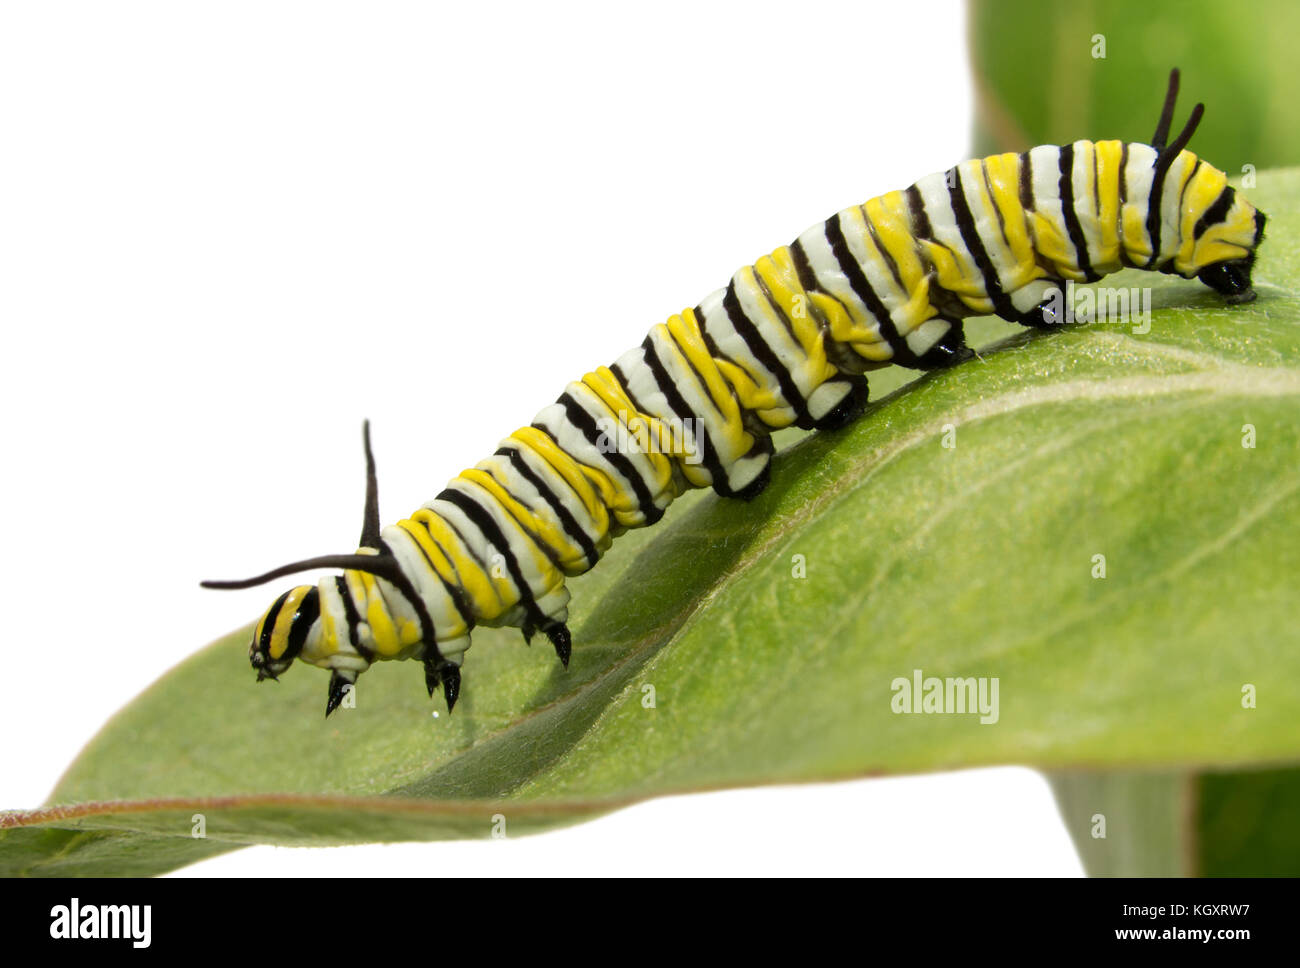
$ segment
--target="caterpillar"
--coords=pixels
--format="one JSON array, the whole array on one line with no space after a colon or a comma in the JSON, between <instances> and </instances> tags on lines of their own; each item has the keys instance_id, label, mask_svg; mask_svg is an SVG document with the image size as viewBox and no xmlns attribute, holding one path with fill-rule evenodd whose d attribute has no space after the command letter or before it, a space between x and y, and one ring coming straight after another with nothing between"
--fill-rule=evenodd
<instances>
[{"instance_id":1,"label":"caterpillar","mask_svg":"<svg viewBox=\"0 0 1300 968\"><path fill-rule=\"evenodd\" d=\"M475 626L518 626L527 640L543 632L567 669L572 650L565 579L590 570L619 534L658 522L670 502L687 489L710 487L721 496L749 499L769 480L773 431L787 426L833 431L863 413L869 396L865 372L892 364L928 371L954 366L974 355L964 342L963 319L989 313L1035 328L1059 327L1053 295L1064 282L1093 282L1126 266L1198 278L1233 304L1252 300L1251 274L1267 218L1227 183L1227 176L1186 149L1204 111L1197 103L1179 136L1168 140L1180 79L1174 69L1150 144L1084 140L968 161L837 214L733 275L727 286L653 328L640 345L567 386L559 398L405 520L381 529L368 422L363 433L367 483L361 538L357 552L309 558L243 581L204 581L205 588L247 588L302 571L329 568L343 572L284 592L255 625L248 655L259 680L278 678L296 659L331 671L325 715L333 713L362 672L379 660L420 659L430 697L441 684L449 712L460 694L462 663Z\"/></svg>"}]
</instances>

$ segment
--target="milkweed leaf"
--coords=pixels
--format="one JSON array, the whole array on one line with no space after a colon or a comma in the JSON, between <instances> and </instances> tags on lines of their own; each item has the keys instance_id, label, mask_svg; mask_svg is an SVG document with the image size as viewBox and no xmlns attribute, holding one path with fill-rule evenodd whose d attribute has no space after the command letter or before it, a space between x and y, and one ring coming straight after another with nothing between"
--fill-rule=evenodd
<instances>
[{"instance_id":1,"label":"milkweed leaf","mask_svg":"<svg viewBox=\"0 0 1300 968\"><path fill-rule=\"evenodd\" d=\"M1255 863L1264 847L1230 818L1263 817L1297 797L1292 767L1300 758L1300 650L1295 649L1295 581L1300 572L1300 300L1300 170L1263 172L1250 197L1272 217L1256 271L1257 302L1232 308L1197 283L1129 271L1104 281L1112 287L1154 286L1149 329L1130 319L1032 335L978 321L980 359L908 382L845 431L787 439L768 490L751 503L688 494L658 526L623 537L600 567L574 582L574 655L566 673L547 649L526 649L518 634L477 630L455 715L428 699L417 663L381 663L359 682L355 706L322 719L323 673L296 667L277 685L255 686L246 659L247 628L214 643L168 673L114 717L71 766L44 808L0 816L0 871L10 874L152 874L249 843L312 845L524 834L586 819L640 799L692 790L1022 763L1052 772L1073 834L1092 801L1145 803L1111 822L1155 825L1190 784L1201 791L1192 856L1115 854L1100 869L1199 872ZM998 679L998 715L895 713L892 702L916 669L924 676ZM1131 795L1117 788L1116 773L1173 776L1162 791ZM1300 873L1300 846L1273 842L1271 863ZM1234 789L1265 794L1274 807L1238 803Z\"/></svg>"}]
</instances>

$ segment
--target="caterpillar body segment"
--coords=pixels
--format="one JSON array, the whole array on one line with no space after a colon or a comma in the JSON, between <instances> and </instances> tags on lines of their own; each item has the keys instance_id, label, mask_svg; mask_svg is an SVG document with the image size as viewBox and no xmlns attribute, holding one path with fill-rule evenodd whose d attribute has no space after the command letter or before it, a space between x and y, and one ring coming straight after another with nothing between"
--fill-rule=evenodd
<instances>
[{"instance_id":1,"label":"caterpillar body segment","mask_svg":"<svg viewBox=\"0 0 1300 968\"><path fill-rule=\"evenodd\" d=\"M969 161L839 213L734 274L728 285L653 328L639 345L567 386L556 400L407 519L380 527L374 464L366 427L367 497L359 551L308 559L242 582L205 582L210 587L243 588L300 571L331 566L343 572L283 593L256 625L249 655L259 680L280 675L296 659L331 670L326 715L341 704L358 676L377 660L421 659L430 695L440 684L450 710L461 689L461 666L475 626L511 626L547 636L566 667L571 653L565 578L590 570L621 532L656 523L675 498L689 488L711 487L721 496L751 498L767 485L773 453L771 431L788 426L825 430L846 425L866 408L868 371L894 363L923 370L952 366L972 356L961 331L964 317L991 313L1029 326L1055 327L1052 297L1065 282L1091 282L1127 266L1198 278L1235 303L1253 298L1251 272L1266 220L1216 169L1185 148L1202 113L1198 104L1178 138L1168 141L1179 75L1174 71L1152 144L1080 141Z\"/></svg>"}]
</instances>

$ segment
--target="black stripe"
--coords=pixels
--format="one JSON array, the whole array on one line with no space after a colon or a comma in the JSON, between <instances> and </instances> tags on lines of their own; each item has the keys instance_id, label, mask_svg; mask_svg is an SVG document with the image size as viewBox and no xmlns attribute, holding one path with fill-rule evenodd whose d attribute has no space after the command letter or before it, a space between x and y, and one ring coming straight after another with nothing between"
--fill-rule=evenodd
<instances>
[{"instance_id":1,"label":"black stripe","mask_svg":"<svg viewBox=\"0 0 1300 968\"><path fill-rule=\"evenodd\" d=\"M1127 198L1127 180L1126 176L1129 148L1129 142L1122 143L1118 183L1118 196L1121 209Z\"/></svg>"},{"instance_id":2,"label":"black stripe","mask_svg":"<svg viewBox=\"0 0 1300 968\"><path fill-rule=\"evenodd\" d=\"M1234 189L1230 186L1226 186L1213 203L1205 211L1197 222L1194 229L1194 240L1199 240L1211 227L1224 221L1232 205L1235 194Z\"/></svg>"},{"instance_id":3,"label":"black stripe","mask_svg":"<svg viewBox=\"0 0 1300 968\"><path fill-rule=\"evenodd\" d=\"M500 500L487 488L477 481L465 480L466 485L484 493L488 499L495 501L515 524L517 528L527 535L554 567L562 571L562 564L559 550L552 547L523 520L505 502ZM495 484L503 490L507 496L529 513L536 513L534 509L504 482L489 474Z\"/></svg>"},{"instance_id":4,"label":"black stripe","mask_svg":"<svg viewBox=\"0 0 1300 968\"><path fill-rule=\"evenodd\" d=\"M1101 210L1099 157L1100 153L1097 149L1096 143L1093 143L1092 155L1093 167L1093 184L1094 206L1098 220L1100 220Z\"/></svg>"},{"instance_id":5,"label":"black stripe","mask_svg":"<svg viewBox=\"0 0 1300 968\"><path fill-rule=\"evenodd\" d=\"M581 550L588 563L588 568L593 567L599 559L599 552L591 538L579 524L573 515L546 483L527 463L518 447L503 447L495 453L508 457L514 470L536 489L543 500L552 510L560 522L562 530Z\"/></svg>"},{"instance_id":6,"label":"black stripe","mask_svg":"<svg viewBox=\"0 0 1300 968\"><path fill-rule=\"evenodd\" d=\"M721 412L711 395L706 376L688 355L681 349L681 345L669 330L668 342L678 351L682 364L693 375L702 395L719 415L719 419L723 419ZM610 368L632 402L642 413L646 413L634 396L629 382L616 362ZM732 400L736 402L735 394L730 385L717 369L715 357L709 361L714 363L714 372L722 382ZM701 418L706 435L708 434L707 423ZM684 404L688 410L690 404ZM745 412L741 406L741 414ZM702 324L700 330L703 335Z\"/></svg>"},{"instance_id":7,"label":"black stripe","mask_svg":"<svg viewBox=\"0 0 1300 968\"><path fill-rule=\"evenodd\" d=\"M1161 156L1158 156L1154 168L1153 178L1148 201L1146 228L1151 241L1151 254L1146 264L1146 269L1154 266L1159 256L1162 226L1162 219L1160 213L1164 182L1172 160L1167 164L1161 164Z\"/></svg>"},{"instance_id":8,"label":"black stripe","mask_svg":"<svg viewBox=\"0 0 1300 968\"><path fill-rule=\"evenodd\" d=\"M1032 163L1028 151L1020 154L1019 187L1019 197L1022 208L1027 212L1035 211L1035 201L1032 183Z\"/></svg>"},{"instance_id":9,"label":"black stripe","mask_svg":"<svg viewBox=\"0 0 1300 968\"><path fill-rule=\"evenodd\" d=\"M915 237L921 239L930 239L934 237L931 224L924 206L924 201L918 186L913 184L906 191L907 199L912 222L912 230Z\"/></svg>"},{"instance_id":10,"label":"black stripe","mask_svg":"<svg viewBox=\"0 0 1300 968\"><path fill-rule=\"evenodd\" d=\"M301 652L312 626L320 616L320 600L318 588L312 587L299 604L292 619L285 652L279 661L295 660Z\"/></svg>"},{"instance_id":11,"label":"black stripe","mask_svg":"<svg viewBox=\"0 0 1300 968\"><path fill-rule=\"evenodd\" d=\"M970 209L964 195L963 180L959 169L955 168L951 170L954 177L948 181L950 202L962 240L983 277L986 294L994 304L997 313L1007 319L1018 319L1022 315L1016 311L1009 298L1002 290L996 270L981 241Z\"/></svg>"},{"instance_id":12,"label":"black stripe","mask_svg":"<svg viewBox=\"0 0 1300 968\"><path fill-rule=\"evenodd\" d=\"M483 560L475 549L471 540L462 531L455 521L448 517L439 514L439 519L452 531L460 542L461 547L482 571L487 572L490 567L490 563ZM537 429L545 431L546 429L537 425L532 425ZM452 561L451 556L448 555L448 560ZM456 567L453 562L453 570Z\"/></svg>"},{"instance_id":13,"label":"black stripe","mask_svg":"<svg viewBox=\"0 0 1300 968\"><path fill-rule=\"evenodd\" d=\"M1187 178L1186 178L1180 191L1178 213L1179 211L1179 218L1178 231L1181 231L1181 221L1186 199L1186 194L1203 162L1198 158Z\"/></svg>"},{"instance_id":14,"label":"black stripe","mask_svg":"<svg viewBox=\"0 0 1300 968\"><path fill-rule=\"evenodd\" d=\"M818 292L827 293L818 279L809 259L807 253L800 240L796 239L789 247L791 252L796 274L801 286L806 293Z\"/></svg>"},{"instance_id":15,"label":"black stripe","mask_svg":"<svg viewBox=\"0 0 1300 968\"><path fill-rule=\"evenodd\" d=\"M1074 148L1072 144L1063 146L1059 150L1059 170L1058 193L1060 197L1063 217L1068 235L1075 249L1078 267L1086 282L1094 281L1100 277L1093 272L1084 234L1074 207L1074 193L1072 179Z\"/></svg>"},{"instance_id":16,"label":"black stripe","mask_svg":"<svg viewBox=\"0 0 1300 968\"><path fill-rule=\"evenodd\" d=\"M422 641L428 644L434 645L436 652L436 628L423 600L417 593L408 576L402 570L390 546L385 541L379 540L378 547L381 557L387 557L393 564L392 573L376 577L389 583L406 599L419 618L422 628Z\"/></svg>"},{"instance_id":17,"label":"black stripe","mask_svg":"<svg viewBox=\"0 0 1300 968\"><path fill-rule=\"evenodd\" d=\"M1130 257L1124 239L1124 219L1123 210L1127 200L1127 169L1129 150L1129 142L1122 142L1118 182L1118 202L1119 236L1121 241L1120 256L1123 265L1129 267L1137 267Z\"/></svg>"},{"instance_id":18,"label":"black stripe","mask_svg":"<svg viewBox=\"0 0 1300 968\"><path fill-rule=\"evenodd\" d=\"M833 335L828 322L810 299L808 304L821 329L823 346L828 357L840 372L860 372L861 356L849 348L849 345L838 342ZM790 247L797 276L800 284L806 293L817 292L833 300L848 311L841 300L823 287L800 241L796 240Z\"/></svg>"},{"instance_id":19,"label":"black stripe","mask_svg":"<svg viewBox=\"0 0 1300 968\"><path fill-rule=\"evenodd\" d=\"M410 535L413 544L427 564L430 572L445 588L458 613L469 629L475 624L472 608L465 598L464 593L459 586L446 581L435 566L430 556L419 540ZM443 553L450 564L451 558L430 531L419 521L412 519L411 524L415 527L420 528L426 535ZM430 515L437 512L429 511Z\"/></svg>"},{"instance_id":20,"label":"black stripe","mask_svg":"<svg viewBox=\"0 0 1300 968\"><path fill-rule=\"evenodd\" d=\"M777 302L773 296L768 286L756 269L752 269L753 276L755 285L784 327L794 343L802 346L795 331L792 319Z\"/></svg>"},{"instance_id":21,"label":"black stripe","mask_svg":"<svg viewBox=\"0 0 1300 968\"><path fill-rule=\"evenodd\" d=\"M626 455L614 450L600 454L630 485L648 525L655 523L663 516L663 510L655 505L648 487ZM598 442L602 433L593 417L566 391L556 401L563 406L567 421L599 452L603 451ZM550 433L543 427L544 432Z\"/></svg>"},{"instance_id":22,"label":"black stripe","mask_svg":"<svg viewBox=\"0 0 1300 968\"><path fill-rule=\"evenodd\" d=\"M701 307L697 306L694 311L706 349L714 360L722 360L737 365L733 359L722 352L708 330L705 315Z\"/></svg>"},{"instance_id":23,"label":"black stripe","mask_svg":"<svg viewBox=\"0 0 1300 968\"><path fill-rule=\"evenodd\" d=\"M1007 248L1011 251L1011 243L1006 232L1005 218L998 203L996 194L992 184L987 165L984 161L980 161L981 170L985 187L992 207L998 221L1000 233Z\"/></svg>"},{"instance_id":24,"label":"black stripe","mask_svg":"<svg viewBox=\"0 0 1300 968\"><path fill-rule=\"evenodd\" d=\"M277 598L266 614L263 624L263 629L258 644L259 650L269 656L269 651L273 628L279 613L292 589L290 589Z\"/></svg>"},{"instance_id":25,"label":"black stripe","mask_svg":"<svg viewBox=\"0 0 1300 968\"><path fill-rule=\"evenodd\" d=\"M862 214L867 231L875 247L884 261L898 287L906 292L910 290L905 282L895 258L879 236L876 226L866 211L865 205L859 206L859 210ZM928 260L925 247L916 246L917 256L928 264Z\"/></svg>"},{"instance_id":26,"label":"black stripe","mask_svg":"<svg viewBox=\"0 0 1300 968\"><path fill-rule=\"evenodd\" d=\"M438 495L437 500L444 500L458 507L491 545L497 548L506 564L520 601L533 621L539 623L545 620L524 577L507 539L490 513L474 500L461 492L449 487Z\"/></svg>"},{"instance_id":27,"label":"black stripe","mask_svg":"<svg viewBox=\"0 0 1300 968\"><path fill-rule=\"evenodd\" d=\"M423 508L438 517L457 538L463 551L485 573L489 571L490 565L479 556L472 543L452 519L429 508ZM476 623L474 608L466 593L462 591L462 586L443 583L451 592L458 611L471 629ZM459 577L459 571L452 557L430 532L430 537L440 548ZM532 425L537 429L545 429Z\"/></svg>"},{"instance_id":28,"label":"black stripe","mask_svg":"<svg viewBox=\"0 0 1300 968\"><path fill-rule=\"evenodd\" d=\"M701 461L710 474L715 489L724 496L732 496L727 473L721 462L713 445L704 421L695 414L672 380L655 347L651 336L647 336L642 344L644 358L653 378L673 413L682 421L698 419L701 426L700 440L695 441L701 450ZM631 391L620 376L619 381L630 397ZM702 388L702 392L707 396L707 388ZM642 409L638 403L638 410Z\"/></svg>"},{"instance_id":29,"label":"black stripe","mask_svg":"<svg viewBox=\"0 0 1300 968\"><path fill-rule=\"evenodd\" d=\"M796 423L801 426L811 425L811 417L791 375L781 363L776 354L763 338L756 325L746 315L739 301L733 277L727 288L723 304L729 320L756 360L775 377L786 401L796 413Z\"/></svg>"},{"instance_id":30,"label":"black stripe","mask_svg":"<svg viewBox=\"0 0 1300 968\"><path fill-rule=\"evenodd\" d=\"M335 577L336 585L343 603L345 614L349 629L349 641L353 648L368 662L373 661L374 652L362 644L360 640L359 627L361 620L359 612L351 595L345 577L341 575Z\"/></svg>"},{"instance_id":31,"label":"black stripe","mask_svg":"<svg viewBox=\"0 0 1300 968\"><path fill-rule=\"evenodd\" d=\"M881 300L869 283L862 268L852 255L843 232L840 217L838 213L825 223L825 235L840 268L848 280L851 288L876 320L881 334L896 354L906 354L910 357L910 351L900 338L891 316Z\"/></svg>"}]
</instances>

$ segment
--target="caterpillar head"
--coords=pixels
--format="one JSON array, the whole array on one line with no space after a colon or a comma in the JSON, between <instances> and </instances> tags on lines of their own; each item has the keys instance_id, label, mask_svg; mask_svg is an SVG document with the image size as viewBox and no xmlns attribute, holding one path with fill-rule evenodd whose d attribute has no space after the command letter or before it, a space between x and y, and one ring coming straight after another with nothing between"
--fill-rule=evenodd
<instances>
[{"instance_id":1,"label":"caterpillar head","mask_svg":"<svg viewBox=\"0 0 1300 968\"><path fill-rule=\"evenodd\" d=\"M281 595L262 616L255 628L249 651L249 661L258 674L258 681L278 678L307 647L309 656L313 654L321 633L321 603L319 587L303 585L293 588ZM367 420L362 426L367 472L366 494L360 552L354 554L326 555L293 562L252 578L233 581L203 581L202 587L220 589L247 589L289 575L322 568L344 568L375 575L400 585L405 583L400 566L392 554L383 552L379 521L376 473ZM356 679L357 671L335 668L330 682L326 716L339 706L347 689ZM442 671L449 708L454 704L460 677L453 672Z\"/></svg>"},{"instance_id":2,"label":"caterpillar head","mask_svg":"<svg viewBox=\"0 0 1300 968\"><path fill-rule=\"evenodd\" d=\"M1249 302L1256 297L1250 281L1257 249L1262 239L1266 216L1255 208L1230 186L1225 186L1221 195L1200 217L1197 223L1192 257L1193 267L1196 277L1216 291L1226 296L1229 303Z\"/></svg>"},{"instance_id":3,"label":"caterpillar head","mask_svg":"<svg viewBox=\"0 0 1300 968\"><path fill-rule=\"evenodd\" d=\"M318 624L320 617L319 590L313 586L297 586L280 596L263 615L255 627L249 650L250 663L257 673L259 683L264 679L277 679L301 653L304 645Z\"/></svg>"},{"instance_id":4,"label":"caterpillar head","mask_svg":"<svg viewBox=\"0 0 1300 968\"><path fill-rule=\"evenodd\" d=\"M1161 271L1177 273L1187 278L1195 277L1226 297L1229 303L1249 302L1256 297L1251 285L1251 274L1258 247L1262 239L1266 217L1228 184L1226 174L1187 155L1195 165L1182 192L1186 207L1177 215L1183 225L1193 221L1191 245L1161 267ZM1180 134L1170 142L1169 135L1179 87L1179 70L1171 71L1163 109L1150 145L1158 151L1153 184L1160 185L1185 150L1203 115L1204 105L1197 103ZM1153 199L1149 225L1158 219Z\"/></svg>"}]
</instances>

